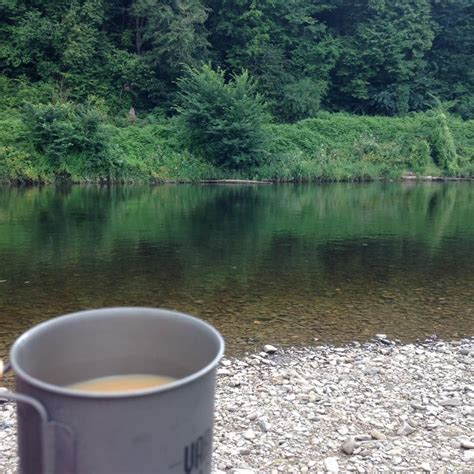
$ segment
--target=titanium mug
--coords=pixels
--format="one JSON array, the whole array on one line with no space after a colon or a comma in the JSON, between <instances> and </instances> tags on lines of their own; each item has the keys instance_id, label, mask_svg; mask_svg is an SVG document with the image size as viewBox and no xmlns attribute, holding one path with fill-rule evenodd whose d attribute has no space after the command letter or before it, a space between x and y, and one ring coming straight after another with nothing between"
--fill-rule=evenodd
<instances>
[{"instance_id":1,"label":"titanium mug","mask_svg":"<svg viewBox=\"0 0 474 474\"><path fill-rule=\"evenodd\" d=\"M123 307L83 311L58 317L35 326L18 338L10 352L11 367L16 373L16 393L0 393L0 398L16 400L18 408L18 448L21 474L171 473L198 474L211 473L212 437L216 368L224 350L224 339L212 326L194 317L169 310L133 307ZM66 387L71 384L99 377L132 373L166 375L177 379L166 385L130 392L104 393L82 392Z\"/></svg>"}]
</instances>

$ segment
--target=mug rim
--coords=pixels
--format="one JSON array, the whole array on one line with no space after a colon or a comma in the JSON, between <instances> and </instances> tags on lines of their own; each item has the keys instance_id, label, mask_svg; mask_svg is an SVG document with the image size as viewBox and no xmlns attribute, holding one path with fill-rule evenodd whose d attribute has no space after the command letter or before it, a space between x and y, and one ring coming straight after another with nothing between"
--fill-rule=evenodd
<instances>
[{"instance_id":1,"label":"mug rim","mask_svg":"<svg viewBox=\"0 0 474 474\"><path fill-rule=\"evenodd\" d=\"M17 375L31 385L47 391L62 395L82 398L97 399L108 399L131 398L156 394L179 388L200 378L215 368L224 354L225 346L224 338L216 328L207 322L197 317L177 311L163 308L141 307L126 307L109 307L85 310L79 311L58 316L38 324L24 332L14 343L10 351L10 361L13 369ZM75 318L79 315L90 316L94 313L113 314L117 316L125 316L132 311L137 311L158 317L168 315L181 318L205 326L217 340L218 348L216 355L205 366L191 374L168 383L151 388L129 391L103 392L87 392L45 382L29 374L21 368L17 361L17 353L28 338L32 337L38 332L42 331L45 327L54 322Z\"/></svg>"}]
</instances>

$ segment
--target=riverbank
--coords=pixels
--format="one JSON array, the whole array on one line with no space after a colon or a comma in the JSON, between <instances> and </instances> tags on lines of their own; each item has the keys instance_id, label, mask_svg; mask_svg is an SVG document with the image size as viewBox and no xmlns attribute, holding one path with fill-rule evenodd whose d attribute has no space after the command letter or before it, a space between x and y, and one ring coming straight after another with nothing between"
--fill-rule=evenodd
<instances>
[{"instance_id":1,"label":"riverbank","mask_svg":"<svg viewBox=\"0 0 474 474\"><path fill-rule=\"evenodd\" d=\"M404 117L375 117L322 113L318 117L291 124L267 124L264 128L266 143L261 161L238 169L219 167L188 150L175 119L146 116L131 124L123 120L110 118L90 110L77 112L72 105L57 108L52 122L31 123L20 110L14 109L0 115L0 182L19 183L38 183L71 182L75 183L190 182L225 180L244 180L282 182L319 182L387 180L398 180L408 173L418 177L434 176L438 179L474 177L474 123L453 117L444 117L440 126L440 116L433 113L415 114ZM90 131L90 121L95 124Z\"/></svg>"},{"instance_id":2,"label":"riverbank","mask_svg":"<svg viewBox=\"0 0 474 474\"><path fill-rule=\"evenodd\" d=\"M472 368L474 361L474 338L453 342L429 340L416 344L400 345L380 335L364 345L357 343L339 347L325 345L316 347L281 349L266 347L264 351L241 358L224 359L218 370L214 456L214 473L231 472L237 474L265 473L342 472L471 472L474 468L474 382ZM13 472L18 464L15 455L15 417L12 405L6 403L0 407L0 470L6 473Z\"/></svg>"}]
</instances>

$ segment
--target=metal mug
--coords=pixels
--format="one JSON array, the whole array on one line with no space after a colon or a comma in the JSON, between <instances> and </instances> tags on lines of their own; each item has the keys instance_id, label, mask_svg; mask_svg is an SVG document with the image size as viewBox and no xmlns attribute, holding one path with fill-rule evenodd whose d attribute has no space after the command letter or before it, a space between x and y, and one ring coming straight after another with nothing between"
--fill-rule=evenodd
<instances>
[{"instance_id":1,"label":"metal mug","mask_svg":"<svg viewBox=\"0 0 474 474\"><path fill-rule=\"evenodd\" d=\"M0 393L0 398L16 399L18 407L18 448L21 472L25 474L174 473L194 474L211 473L211 461L216 367L224 351L224 339L212 326L194 317L169 310L131 307L89 310L58 317L37 325L18 338L10 352L11 367L16 373L16 393ZM74 383L99 377L135 373L166 375L177 379L171 383L153 388L130 392L106 393L81 392L67 386Z\"/></svg>"}]
</instances>

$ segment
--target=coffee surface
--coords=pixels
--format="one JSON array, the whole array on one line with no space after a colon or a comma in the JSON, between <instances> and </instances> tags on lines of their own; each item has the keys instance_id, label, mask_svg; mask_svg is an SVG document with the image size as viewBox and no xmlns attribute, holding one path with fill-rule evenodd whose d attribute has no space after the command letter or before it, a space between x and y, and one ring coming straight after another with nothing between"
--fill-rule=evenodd
<instances>
[{"instance_id":1,"label":"coffee surface","mask_svg":"<svg viewBox=\"0 0 474 474\"><path fill-rule=\"evenodd\" d=\"M124 392L137 391L150 388L153 388L173 382L175 379L167 376L143 374L126 374L128 375L123 375L100 377L92 379L69 385L68 388L80 391L89 392L111 393L116 392Z\"/></svg>"}]
</instances>

